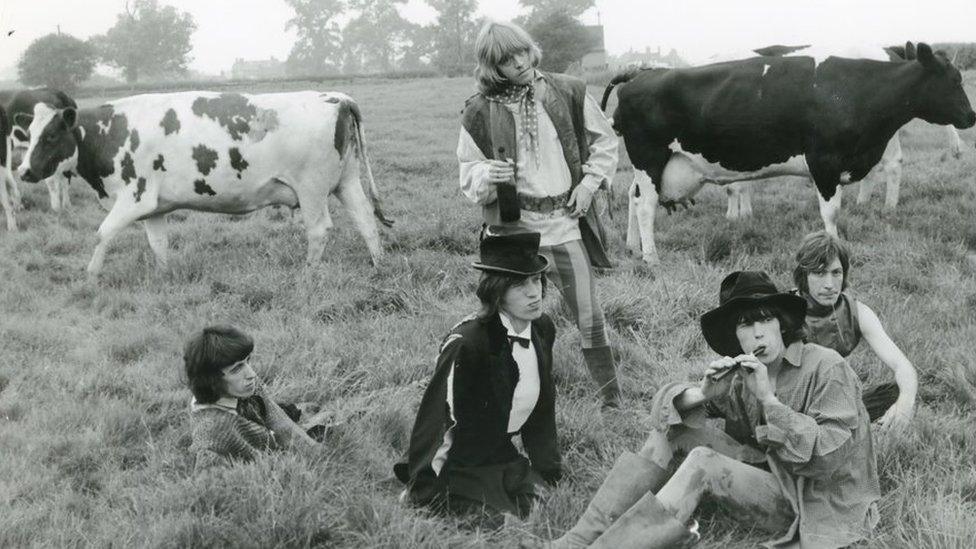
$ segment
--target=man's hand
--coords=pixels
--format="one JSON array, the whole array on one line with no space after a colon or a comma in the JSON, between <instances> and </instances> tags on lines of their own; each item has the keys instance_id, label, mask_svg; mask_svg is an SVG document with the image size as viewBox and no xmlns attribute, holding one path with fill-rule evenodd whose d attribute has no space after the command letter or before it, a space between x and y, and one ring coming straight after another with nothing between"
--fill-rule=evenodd
<instances>
[{"instance_id":1,"label":"man's hand","mask_svg":"<svg viewBox=\"0 0 976 549\"><path fill-rule=\"evenodd\" d=\"M755 396L761 403L771 398L775 398L775 394L769 379L766 365L761 362L753 354L745 354L737 356L735 360L739 363L742 370L744 384L745 388Z\"/></svg>"},{"instance_id":2,"label":"man's hand","mask_svg":"<svg viewBox=\"0 0 976 549\"><path fill-rule=\"evenodd\" d=\"M570 217L577 218L584 216L588 211L591 205L594 193L584 185L578 183L567 202L566 207L570 209Z\"/></svg>"},{"instance_id":3,"label":"man's hand","mask_svg":"<svg viewBox=\"0 0 976 549\"><path fill-rule=\"evenodd\" d=\"M700 388L705 400L710 400L727 394L730 389L733 376L727 375L720 380L714 380L712 376L736 365L736 359L729 357L722 357L711 362L705 371Z\"/></svg>"},{"instance_id":4,"label":"man's hand","mask_svg":"<svg viewBox=\"0 0 976 549\"><path fill-rule=\"evenodd\" d=\"M904 399L899 398L877 422L879 428L885 433L898 434L905 432L910 424L914 414L914 402Z\"/></svg>"},{"instance_id":5,"label":"man's hand","mask_svg":"<svg viewBox=\"0 0 976 549\"><path fill-rule=\"evenodd\" d=\"M505 161L497 160L486 160L489 166L488 175L488 181L490 184L505 183L509 182L514 176L514 163L510 160Z\"/></svg>"}]
</instances>

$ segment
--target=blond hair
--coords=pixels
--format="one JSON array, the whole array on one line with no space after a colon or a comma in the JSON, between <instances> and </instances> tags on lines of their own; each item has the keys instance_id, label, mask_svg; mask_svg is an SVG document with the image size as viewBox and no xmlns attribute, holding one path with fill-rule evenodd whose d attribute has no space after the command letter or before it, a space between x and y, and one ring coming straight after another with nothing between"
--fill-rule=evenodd
<instances>
[{"instance_id":1,"label":"blond hair","mask_svg":"<svg viewBox=\"0 0 976 549\"><path fill-rule=\"evenodd\" d=\"M507 80L498 70L499 65L503 64L519 53L528 52L532 67L537 67L543 55L540 48L524 29L514 23L489 21L481 29L476 40L476 54L478 63L474 73L480 93L492 93L497 91L506 84Z\"/></svg>"}]
</instances>

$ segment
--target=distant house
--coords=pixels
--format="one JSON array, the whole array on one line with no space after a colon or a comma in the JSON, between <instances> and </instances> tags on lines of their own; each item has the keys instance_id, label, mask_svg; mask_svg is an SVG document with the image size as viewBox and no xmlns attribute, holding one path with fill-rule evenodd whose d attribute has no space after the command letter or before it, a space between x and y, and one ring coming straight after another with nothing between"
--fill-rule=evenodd
<instances>
[{"instance_id":1,"label":"distant house","mask_svg":"<svg viewBox=\"0 0 976 549\"><path fill-rule=\"evenodd\" d=\"M659 46L655 51L651 51L650 47L645 47L643 52L631 49L609 60L609 63L614 70L624 69L637 66L652 67L684 67L689 65L678 54L676 50L672 48L668 54L663 55Z\"/></svg>"},{"instance_id":2,"label":"distant house","mask_svg":"<svg viewBox=\"0 0 976 549\"><path fill-rule=\"evenodd\" d=\"M581 58L580 67L583 73L605 71L608 67L608 59L604 44L604 34L603 25L588 25L584 27L589 35L591 44L590 50Z\"/></svg>"},{"instance_id":3,"label":"distant house","mask_svg":"<svg viewBox=\"0 0 976 549\"><path fill-rule=\"evenodd\" d=\"M274 56L267 60L245 60L240 58L236 59L231 69L231 78L236 79L264 79L284 77L286 73L285 63L276 59Z\"/></svg>"}]
</instances>

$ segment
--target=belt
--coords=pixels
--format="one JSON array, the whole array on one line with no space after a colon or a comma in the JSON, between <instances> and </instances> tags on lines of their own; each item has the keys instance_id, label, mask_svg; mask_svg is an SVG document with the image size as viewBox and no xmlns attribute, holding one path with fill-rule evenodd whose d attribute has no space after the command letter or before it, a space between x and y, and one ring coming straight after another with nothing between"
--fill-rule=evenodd
<instances>
[{"instance_id":1,"label":"belt","mask_svg":"<svg viewBox=\"0 0 976 549\"><path fill-rule=\"evenodd\" d=\"M552 196L538 197L530 196L520 193L518 195L519 206L523 210L541 213L549 213L560 209L564 209L571 193L567 191L558 195Z\"/></svg>"}]
</instances>

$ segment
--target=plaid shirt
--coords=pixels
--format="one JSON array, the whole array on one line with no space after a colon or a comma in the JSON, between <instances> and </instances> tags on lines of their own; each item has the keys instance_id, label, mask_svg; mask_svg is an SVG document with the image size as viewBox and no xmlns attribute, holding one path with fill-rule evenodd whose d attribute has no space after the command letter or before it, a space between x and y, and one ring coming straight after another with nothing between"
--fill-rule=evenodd
<instances>
[{"instance_id":1,"label":"plaid shirt","mask_svg":"<svg viewBox=\"0 0 976 549\"><path fill-rule=\"evenodd\" d=\"M746 388L737 374L728 394L681 414L673 407L673 399L691 385L678 383L663 400L665 419L669 425L682 424L692 427L702 427L706 415L725 418L727 433L741 443L764 451L770 471L777 479L796 516L789 530L783 537L767 543L767 547L843 547L870 535L878 520L876 501L881 497L868 415L862 403L860 382L846 361L833 350L814 344L796 342L788 347L776 383L775 392L778 402L764 406Z\"/></svg>"}]
</instances>

